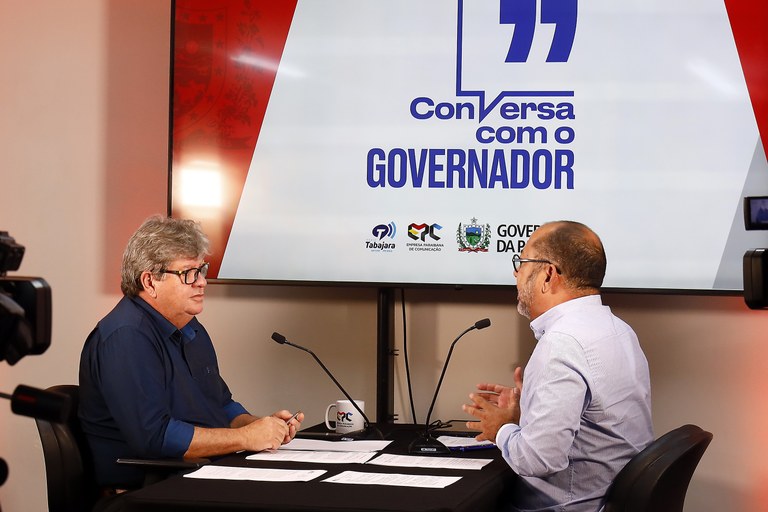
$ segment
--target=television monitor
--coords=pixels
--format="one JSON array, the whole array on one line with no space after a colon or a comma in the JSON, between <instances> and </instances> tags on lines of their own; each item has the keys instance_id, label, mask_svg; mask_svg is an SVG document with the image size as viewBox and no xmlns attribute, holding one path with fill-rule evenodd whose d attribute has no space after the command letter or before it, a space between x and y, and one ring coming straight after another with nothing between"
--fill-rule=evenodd
<instances>
[{"instance_id":1,"label":"television monitor","mask_svg":"<svg viewBox=\"0 0 768 512\"><path fill-rule=\"evenodd\" d=\"M768 230L768 196L749 196L744 198L744 215L745 229L750 230Z\"/></svg>"},{"instance_id":2,"label":"television monitor","mask_svg":"<svg viewBox=\"0 0 768 512\"><path fill-rule=\"evenodd\" d=\"M748 0L696 0L631 2L559 0L176 0L173 4L169 213L199 220L213 241L210 277L223 281L302 284L325 283L388 286L502 286L514 284L511 261L539 224L567 218L588 224L601 236L609 259L605 287L626 290L739 293L743 289L742 260L745 249L767 245L766 232L744 229L742 198L768 194L768 169L763 142L768 128L768 77L763 73L768 37L763 25L768 7Z\"/></svg>"}]
</instances>

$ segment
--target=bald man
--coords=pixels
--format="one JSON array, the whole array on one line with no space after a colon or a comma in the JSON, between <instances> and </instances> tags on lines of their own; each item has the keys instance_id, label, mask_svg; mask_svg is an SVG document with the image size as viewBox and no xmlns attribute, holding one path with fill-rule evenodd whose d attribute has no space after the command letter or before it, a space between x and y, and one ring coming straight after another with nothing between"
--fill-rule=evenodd
<instances>
[{"instance_id":1,"label":"bald man","mask_svg":"<svg viewBox=\"0 0 768 512\"><path fill-rule=\"evenodd\" d=\"M462 408L478 419L467 423L468 428L481 431L477 439L494 441L509 465L520 477L508 498L508 509L515 511L595 512L602 509L607 491L613 479L629 460L653 440L648 364L633 330L602 303L600 292L606 268L606 257L600 238L585 225L570 221L545 223L533 233L521 254L513 258L518 294L518 312L529 319L537 344L525 368L515 368L513 387L487 383L478 384L478 392L469 395L473 403Z\"/></svg>"}]
</instances>

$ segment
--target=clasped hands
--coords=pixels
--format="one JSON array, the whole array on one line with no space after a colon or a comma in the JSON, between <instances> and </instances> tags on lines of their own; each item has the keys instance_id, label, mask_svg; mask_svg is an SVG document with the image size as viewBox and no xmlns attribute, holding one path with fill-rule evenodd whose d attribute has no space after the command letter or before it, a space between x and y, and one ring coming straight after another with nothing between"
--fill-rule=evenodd
<instances>
[{"instance_id":1,"label":"clasped hands","mask_svg":"<svg viewBox=\"0 0 768 512\"><path fill-rule=\"evenodd\" d=\"M462 406L463 411L479 419L479 421L468 421L466 425L467 429L481 431L475 438L479 441L487 440L495 443L496 436L501 426L507 423L519 423L520 417L520 398L523 383L522 368L517 367L514 372L515 387L504 386L499 384L483 383L477 385L478 393L473 393L468 396L474 404L466 404Z\"/></svg>"},{"instance_id":2,"label":"clasped hands","mask_svg":"<svg viewBox=\"0 0 768 512\"><path fill-rule=\"evenodd\" d=\"M291 441L295 436L304 418L304 414L300 412L295 416L290 412L286 410L282 410L276 412L269 416L258 418L247 415L243 415L244 421L232 425L232 426L246 428L246 435L249 443L248 449L255 451L260 451L266 449L277 449L281 444L285 444Z\"/></svg>"},{"instance_id":3,"label":"clasped hands","mask_svg":"<svg viewBox=\"0 0 768 512\"><path fill-rule=\"evenodd\" d=\"M283 444L290 442L295 436L304 418L304 414L301 411L294 414L286 410L282 410L274 413L272 416L281 420L286 424L288 430L283 441Z\"/></svg>"}]
</instances>

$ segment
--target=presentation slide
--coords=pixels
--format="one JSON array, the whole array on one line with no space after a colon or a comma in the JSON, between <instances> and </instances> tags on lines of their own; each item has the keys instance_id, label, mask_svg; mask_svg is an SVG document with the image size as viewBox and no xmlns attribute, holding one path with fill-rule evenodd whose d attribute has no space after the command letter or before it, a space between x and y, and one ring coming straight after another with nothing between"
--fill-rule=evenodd
<instances>
[{"instance_id":1,"label":"presentation slide","mask_svg":"<svg viewBox=\"0 0 768 512\"><path fill-rule=\"evenodd\" d=\"M605 0L354 0L226 1L176 0L174 13L171 214L201 220L213 243L211 278L296 283L369 283L379 285L514 285L512 257L520 253L533 231L544 222L566 219L585 223L601 236L608 258L605 288L649 290L742 291L742 257L749 248L768 246L768 232L744 229L744 196L768 196L768 165L763 144L768 126L768 80L764 73L768 37L749 0L696 0L624 2Z\"/></svg>"}]
</instances>

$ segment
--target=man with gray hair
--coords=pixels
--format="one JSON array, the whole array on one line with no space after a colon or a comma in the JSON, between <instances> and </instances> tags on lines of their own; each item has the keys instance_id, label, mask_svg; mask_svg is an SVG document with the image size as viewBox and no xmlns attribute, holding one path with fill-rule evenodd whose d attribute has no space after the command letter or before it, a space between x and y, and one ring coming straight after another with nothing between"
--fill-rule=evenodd
<instances>
[{"instance_id":1,"label":"man with gray hair","mask_svg":"<svg viewBox=\"0 0 768 512\"><path fill-rule=\"evenodd\" d=\"M210 336L195 316L202 312L208 266L204 259L209 253L209 241L197 222L154 216L146 220L131 237L123 254L121 288L124 296L113 310L101 320L87 338L81 355L79 416L93 454L97 480L106 489L130 489L141 485L144 475L140 470L115 463L117 458L197 458L215 456L242 450L257 451L276 448L292 439L304 417L300 412L295 419L287 409L262 418L253 416L233 398L219 371L216 354Z\"/></svg>"},{"instance_id":2,"label":"man with gray hair","mask_svg":"<svg viewBox=\"0 0 768 512\"><path fill-rule=\"evenodd\" d=\"M517 279L519 313L529 319L537 344L523 372L519 367L514 370L514 387L486 383L478 384L479 393L470 394L473 405L464 405L464 410L479 419L467 423L468 428L482 431L476 438L495 442L506 461L519 477L517 484L509 493L508 506L515 511L597 512L602 509L607 491L614 478L630 459L653 441L648 364L633 330L602 303L600 292L606 268L606 257L600 238L585 225L570 221L546 223L534 232L520 255L513 258L514 272Z\"/></svg>"}]
</instances>

